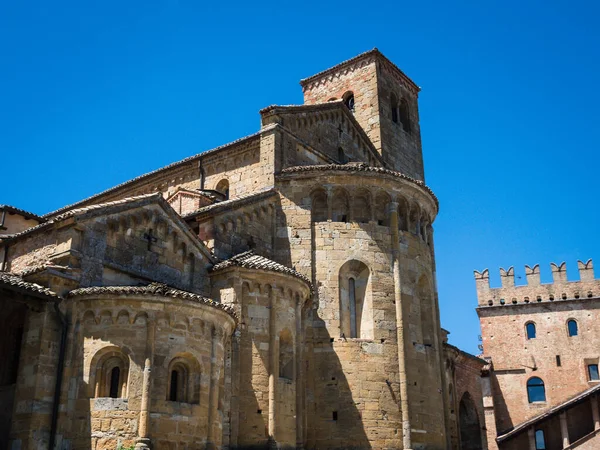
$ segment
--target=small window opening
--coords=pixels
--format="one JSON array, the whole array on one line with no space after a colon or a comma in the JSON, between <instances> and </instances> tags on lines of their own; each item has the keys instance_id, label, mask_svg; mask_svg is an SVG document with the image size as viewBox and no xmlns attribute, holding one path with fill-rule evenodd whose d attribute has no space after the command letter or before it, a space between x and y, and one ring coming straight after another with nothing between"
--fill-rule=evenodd
<instances>
[{"instance_id":1,"label":"small window opening","mask_svg":"<svg viewBox=\"0 0 600 450\"><path fill-rule=\"evenodd\" d=\"M530 322L526 324L526 331L527 339L535 339L536 337L536 327L534 323L532 322Z\"/></svg>"},{"instance_id":2,"label":"small window opening","mask_svg":"<svg viewBox=\"0 0 600 450\"><path fill-rule=\"evenodd\" d=\"M338 419L338 413L337 411L333 411L332 414L332 419L333 421L337 421Z\"/></svg>"},{"instance_id":3,"label":"small window opening","mask_svg":"<svg viewBox=\"0 0 600 450\"><path fill-rule=\"evenodd\" d=\"M118 398L119 396L120 374L120 368L118 367L113 367L111 371L110 380L110 382L109 397L114 398Z\"/></svg>"},{"instance_id":4,"label":"small window opening","mask_svg":"<svg viewBox=\"0 0 600 450\"><path fill-rule=\"evenodd\" d=\"M340 146L338 149L338 160L340 164L345 164L347 161L346 156L344 151Z\"/></svg>"},{"instance_id":5,"label":"small window opening","mask_svg":"<svg viewBox=\"0 0 600 450\"><path fill-rule=\"evenodd\" d=\"M546 450L545 439L544 433L543 430L536 430L535 435L535 449L538 450Z\"/></svg>"},{"instance_id":6,"label":"small window opening","mask_svg":"<svg viewBox=\"0 0 600 450\"><path fill-rule=\"evenodd\" d=\"M589 365L588 366L588 376L590 381L596 381L600 380L599 372L598 368L598 364L591 364Z\"/></svg>"},{"instance_id":7,"label":"small window opening","mask_svg":"<svg viewBox=\"0 0 600 450\"><path fill-rule=\"evenodd\" d=\"M392 92L390 102L391 112L391 116L392 120L394 123L398 123L398 103L396 95Z\"/></svg>"},{"instance_id":8,"label":"small window opening","mask_svg":"<svg viewBox=\"0 0 600 450\"><path fill-rule=\"evenodd\" d=\"M569 337L577 336L578 334L578 326L576 321L572 319L567 322L568 329L568 333Z\"/></svg>"},{"instance_id":9,"label":"small window opening","mask_svg":"<svg viewBox=\"0 0 600 450\"><path fill-rule=\"evenodd\" d=\"M356 111L355 110L355 103L354 94L350 91L346 93L345 93L343 97L344 103L348 109L352 112Z\"/></svg>"},{"instance_id":10,"label":"small window opening","mask_svg":"<svg viewBox=\"0 0 600 450\"><path fill-rule=\"evenodd\" d=\"M531 377L527 382L527 387L528 401L529 403L540 402L546 402L545 388L544 381L537 377Z\"/></svg>"},{"instance_id":11,"label":"small window opening","mask_svg":"<svg viewBox=\"0 0 600 450\"><path fill-rule=\"evenodd\" d=\"M561 366L561 359L560 355L556 355L556 366L559 367Z\"/></svg>"},{"instance_id":12,"label":"small window opening","mask_svg":"<svg viewBox=\"0 0 600 450\"><path fill-rule=\"evenodd\" d=\"M356 299L355 292L356 294L355 283L355 279L350 277L348 281L349 289L349 298L350 320L350 338L357 338L357 328L356 307Z\"/></svg>"},{"instance_id":13,"label":"small window opening","mask_svg":"<svg viewBox=\"0 0 600 450\"><path fill-rule=\"evenodd\" d=\"M178 401L178 373L176 370L172 370L171 373L171 379L169 397L169 401L174 401L174 402Z\"/></svg>"},{"instance_id":14,"label":"small window opening","mask_svg":"<svg viewBox=\"0 0 600 450\"><path fill-rule=\"evenodd\" d=\"M257 409L257 414L262 414L262 409Z\"/></svg>"}]
</instances>

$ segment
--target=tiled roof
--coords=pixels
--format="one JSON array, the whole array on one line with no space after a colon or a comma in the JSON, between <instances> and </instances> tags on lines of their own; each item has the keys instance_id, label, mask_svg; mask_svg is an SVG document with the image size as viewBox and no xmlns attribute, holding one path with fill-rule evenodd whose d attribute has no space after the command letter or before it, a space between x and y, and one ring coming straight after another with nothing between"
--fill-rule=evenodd
<instances>
[{"instance_id":1,"label":"tiled roof","mask_svg":"<svg viewBox=\"0 0 600 450\"><path fill-rule=\"evenodd\" d=\"M203 152L180 160L158 169L141 175L117 185L99 193L69 205L67 205L44 215L45 218L49 218L57 215L64 211L86 202L90 201L138 181L146 178L165 170L173 168L206 156L229 147L260 136L265 130L263 129L256 133L246 136L223 145Z\"/></svg>"},{"instance_id":2,"label":"tiled roof","mask_svg":"<svg viewBox=\"0 0 600 450\"><path fill-rule=\"evenodd\" d=\"M83 214L87 212L112 206L116 206L144 199L150 199L154 198L162 200L162 196L159 192L158 193L150 194L127 198L121 200L91 205L84 207L70 210L49 219L43 223L25 230L21 232L9 235L0 235L0 240L4 239L5 240L17 238L45 228L47 228L54 224L75 216Z\"/></svg>"},{"instance_id":3,"label":"tiled roof","mask_svg":"<svg viewBox=\"0 0 600 450\"><path fill-rule=\"evenodd\" d=\"M218 263L210 270L214 272L234 266L252 269L256 269L287 274L300 279L305 282L310 286L311 284L309 279L295 270L260 255L256 255L252 250L250 250L234 256L224 261Z\"/></svg>"},{"instance_id":4,"label":"tiled roof","mask_svg":"<svg viewBox=\"0 0 600 450\"><path fill-rule=\"evenodd\" d=\"M406 82L410 84L417 93L420 89L407 75L376 48L372 49L342 62L334 66L309 77L301 80L299 84L303 87L311 82L324 76L325 75L340 69L345 66L350 65L355 62L365 58L369 56L374 55L381 58L393 67Z\"/></svg>"},{"instance_id":5,"label":"tiled roof","mask_svg":"<svg viewBox=\"0 0 600 450\"><path fill-rule=\"evenodd\" d=\"M370 166L365 163L351 163L342 165L338 164L318 165L311 165L291 167L281 170L280 174L289 174L307 172L316 172L333 170L336 171L361 172L369 172L389 175L403 179L418 185L427 191L433 198L438 208L439 208L439 202L436 196L430 188L422 181L408 176L402 173L383 168Z\"/></svg>"},{"instance_id":6,"label":"tiled roof","mask_svg":"<svg viewBox=\"0 0 600 450\"><path fill-rule=\"evenodd\" d=\"M58 298L58 295L49 289L35 283L27 282L23 280L20 276L6 272L0 272L0 286L2 286L23 291L30 293L36 294L36 296L40 296L52 298Z\"/></svg>"},{"instance_id":7,"label":"tiled roof","mask_svg":"<svg viewBox=\"0 0 600 450\"><path fill-rule=\"evenodd\" d=\"M65 297L108 295L129 296L152 295L182 299L204 304L224 311L237 320L237 316L231 307L194 293L173 288L161 283L152 283L145 286L109 286L80 288L70 291Z\"/></svg>"},{"instance_id":8,"label":"tiled roof","mask_svg":"<svg viewBox=\"0 0 600 450\"><path fill-rule=\"evenodd\" d=\"M33 213L29 212L13 206L4 204L0 204L0 211L5 210L9 212L10 213L18 214L23 216L26 218L28 218L36 220L40 222L44 222L46 219Z\"/></svg>"},{"instance_id":9,"label":"tiled roof","mask_svg":"<svg viewBox=\"0 0 600 450\"><path fill-rule=\"evenodd\" d=\"M241 206L265 199L275 195L277 191L273 189L268 190L233 199L223 201L206 206L205 206L182 217L186 220L191 218L209 213L214 213L233 208L241 207Z\"/></svg>"},{"instance_id":10,"label":"tiled roof","mask_svg":"<svg viewBox=\"0 0 600 450\"><path fill-rule=\"evenodd\" d=\"M545 419L555 415L572 406L588 398L592 395L600 391L600 384L592 387L557 405L536 416L517 425L509 431L497 437L497 441L501 442L526 430L530 427L544 420Z\"/></svg>"}]
</instances>

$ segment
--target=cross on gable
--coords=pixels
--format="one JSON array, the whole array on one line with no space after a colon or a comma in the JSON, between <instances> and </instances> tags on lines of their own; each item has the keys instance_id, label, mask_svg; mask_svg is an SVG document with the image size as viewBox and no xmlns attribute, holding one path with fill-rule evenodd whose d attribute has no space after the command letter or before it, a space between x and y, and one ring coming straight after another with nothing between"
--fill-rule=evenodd
<instances>
[{"instance_id":1,"label":"cross on gable","mask_svg":"<svg viewBox=\"0 0 600 450\"><path fill-rule=\"evenodd\" d=\"M145 233L144 233L143 237L148 243L148 250L151 250L151 247L152 243L156 243L157 241L157 237L153 236L153 229L149 229L149 231Z\"/></svg>"},{"instance_id":2,"label":"cross on gable","mask_svg":"<svg viewBox=\"0 0 600 450\"><path fill-rule=\"evenodd\" d=\"M338 126L338 131L340 135L344 132L343 131L341 123Z\"/></svg>"}]
</instances>

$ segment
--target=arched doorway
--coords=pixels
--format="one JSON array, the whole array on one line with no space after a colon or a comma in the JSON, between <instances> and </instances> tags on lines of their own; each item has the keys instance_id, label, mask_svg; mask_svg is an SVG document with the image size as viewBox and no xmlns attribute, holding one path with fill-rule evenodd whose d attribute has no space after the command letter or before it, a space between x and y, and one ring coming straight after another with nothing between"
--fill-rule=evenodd
<instances>
[{"instance_id":1,"label":"arched doorway","mask_svg":"<svg viewBox=\"0 0 600 450\"><path fill-rule=\"evenodd\" d=\"M481 429L478 414L473 400L471 396L468 392L465 392L461 399L459 407L459 421L461 450L481 450L482 446Z\"/></svg>"}]
</instances>

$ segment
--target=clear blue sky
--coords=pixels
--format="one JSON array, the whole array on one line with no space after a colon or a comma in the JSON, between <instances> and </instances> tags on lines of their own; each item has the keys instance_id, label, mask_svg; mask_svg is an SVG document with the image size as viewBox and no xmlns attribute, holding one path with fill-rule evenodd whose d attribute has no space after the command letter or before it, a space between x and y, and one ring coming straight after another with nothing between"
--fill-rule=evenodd
<instances>
[{"instance_id":1,"label":"clear blue sky","mask_svg":"<svg viewBox=\"0 0 600 450\"><path fill-rule=\"evenodd\" d=\"M36 2L10 1L0 2L0 154L2 187L0 201L42 214L93 194L145 172L259 130L259 109L273 103L292 104L303 101L299 80L376 46L421 86L420 111L427 181L441 201L435 232L442 325L451 331L450 342L476 354L478 329L473 269L490 268L494 285L499 283L498 268L513 265L524 280L524 264L541 263L543 280L550 280L549 262L567 260L570 278L577 278L576 260L597 257L600 268L599 221L598 144L600 60L600 10L595 1L462 1L360 2L356 1L207 3L189 0L171 1Z\"/></svg>"}]
</instances>

